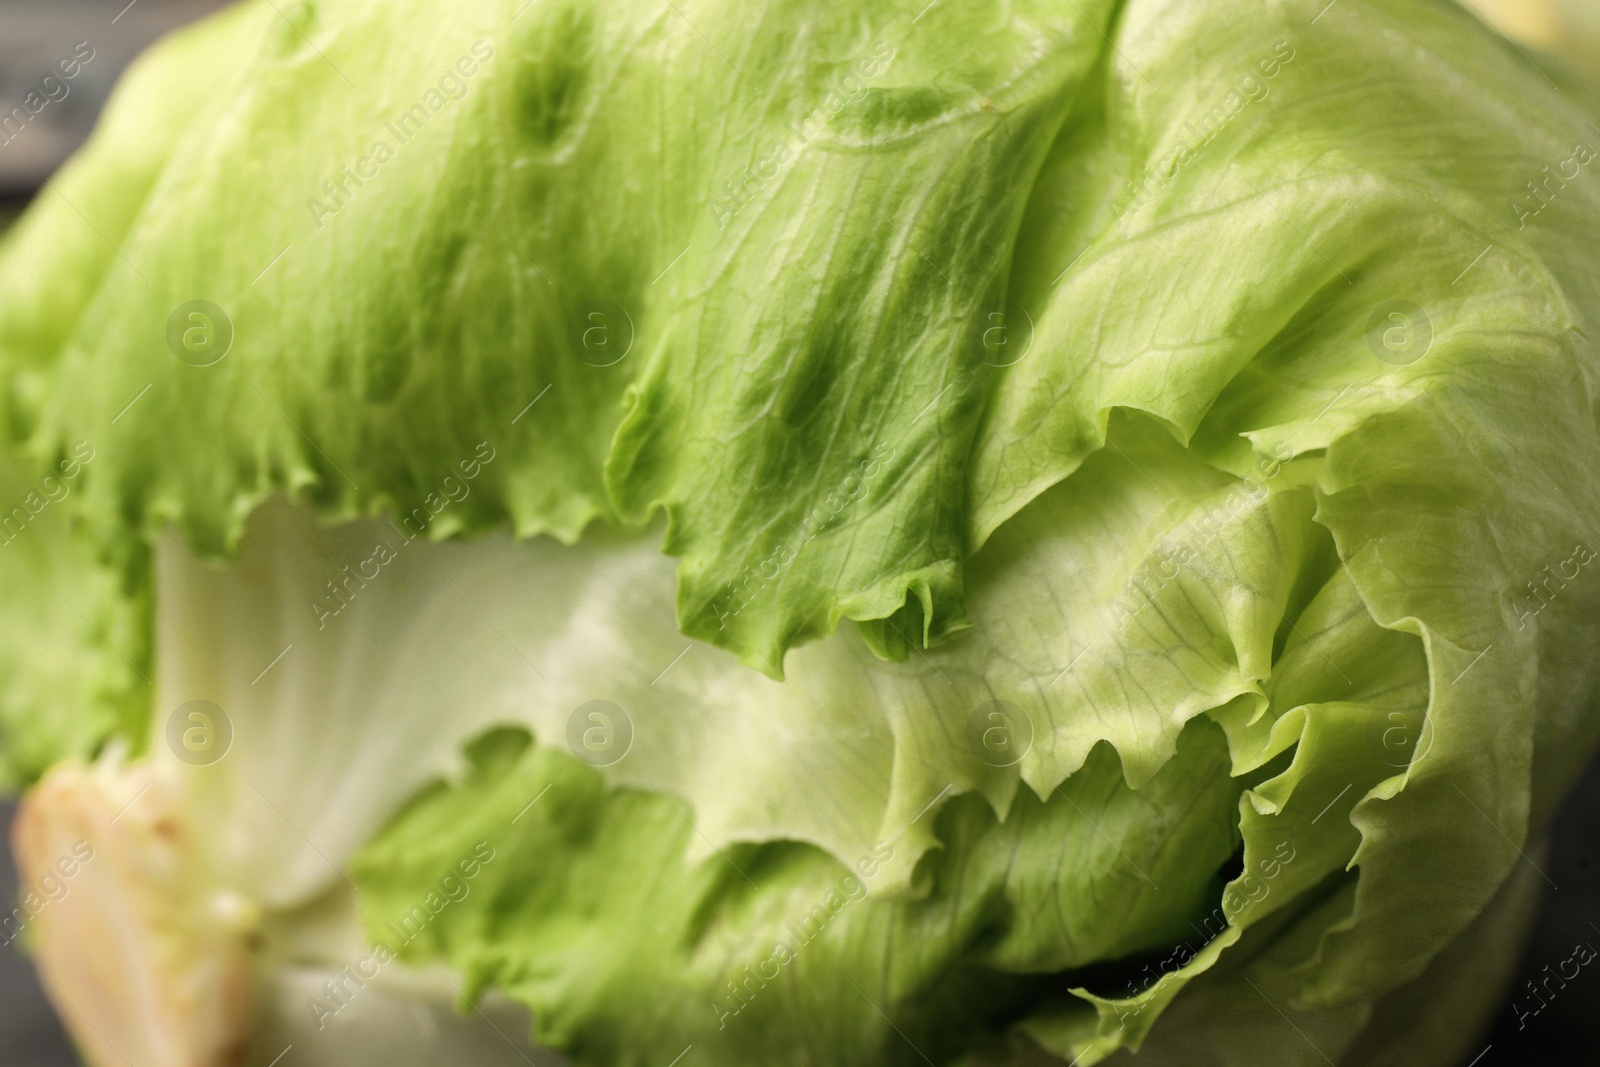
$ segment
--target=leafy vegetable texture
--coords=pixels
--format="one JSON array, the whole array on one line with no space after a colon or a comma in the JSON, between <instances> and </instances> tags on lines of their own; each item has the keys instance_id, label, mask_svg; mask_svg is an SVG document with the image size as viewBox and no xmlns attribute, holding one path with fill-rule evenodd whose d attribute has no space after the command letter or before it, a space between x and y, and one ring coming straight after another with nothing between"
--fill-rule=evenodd
<instances>
[{"instance_id":1,"label":"leafy vegetable texture","mask_svg":"<svg viewBox=\"0 0 1600 1067\"><path fill-rule=\"evenodd\" d=\"M8 781L27 788L15 835L26 895L7 932L30 943L59 1009L95 1067L569 1062L580 1065L1456 1064L1471 1054L1543 886L1539 851L1552 811L1600 741L1600 438L1597 434L1600 202L1594 98L1440 0L786 4L250 0L157 46L127 77L98 132L0 246L1 752Z\"/></svg>"}]
</instances>

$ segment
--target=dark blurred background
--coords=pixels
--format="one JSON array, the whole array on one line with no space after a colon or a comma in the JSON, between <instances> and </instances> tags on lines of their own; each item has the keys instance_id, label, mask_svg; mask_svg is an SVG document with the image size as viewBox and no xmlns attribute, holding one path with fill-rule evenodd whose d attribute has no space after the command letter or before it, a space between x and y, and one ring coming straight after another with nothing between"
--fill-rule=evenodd
<instances>
[{"instance_id":1,"label":"dark blurred background","mask_svg":"<svg viewBox=\"0 0 1600 1067\"><path fill-rule=\"evenodd\" d=\"M25 197L49 176L70 151L86 136L118 74L142 49L169 30L223 5L213 0L87 0L0 0L0 117L21 106L47 75L59 76L57 61L72 54L75 45L86 44L93 54L77 76L65 82L66 96L48 102L19 133L0 132L0 196L13 200Z\"/></svg>"},{"instance_id":2,"label":"dark blurred background","mask_svg":"<svg viewBox=\"0 0 1600 1067\"><path fill-rule=\"evenodd\" d=\"M67 95L46 105L18 134L0 137L0 232L89 131L118 74L145 46L169 30L223 5L211 0L19 0L0 0L0 116L17 106L84 41L95 55L67 85ZM1585 942L1600 951L1600 766L1597 762L1572 796L1555 825L1550 853L1541 866L1557 889L1548 892L1536 927L1502 1013L1473 1060L1460 1067L1509 1067L1524 1064L1600 1067L1600 966L1586 967L1540 1010L1526 983L1541 981ZM7 1067L73 1067L78 1062L41 991L28 959L14 946L0 946L0 1065ZM1562 54L1592 75L1600 75L1600 0L1460 0L1463 4L1529 46ZM0 850L0 900L10 910L18 882L8 847ZM9 826L14 808L0 802L0 823Z\"/></svg>"}]
</instances>

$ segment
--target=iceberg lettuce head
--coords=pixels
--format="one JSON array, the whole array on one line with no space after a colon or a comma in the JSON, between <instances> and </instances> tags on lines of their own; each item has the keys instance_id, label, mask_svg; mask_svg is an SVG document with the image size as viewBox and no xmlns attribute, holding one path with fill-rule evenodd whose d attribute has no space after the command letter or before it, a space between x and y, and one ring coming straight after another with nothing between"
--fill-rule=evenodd
<instances>
[{"instance_id":1,"label":"iceberg lettuce head","mask_svg":"<svg viewBox=\"0 0 1600 1067\"><path fill-rule=\"evenodd\" d=\"M29 945L58 1010L93 1067L177 1067L570 1063L592 1067L1457 1064L1476 1051L1545 883L1540 851L1553 811L1600 741L1600 130L1593 95L1442 0L1044 0L735 5L718 0L248 0L157 45L126 76L94 136L0 244L0 774L24 795L14 837L25 885L3 935Z\"/></svg>"}]
</instances>

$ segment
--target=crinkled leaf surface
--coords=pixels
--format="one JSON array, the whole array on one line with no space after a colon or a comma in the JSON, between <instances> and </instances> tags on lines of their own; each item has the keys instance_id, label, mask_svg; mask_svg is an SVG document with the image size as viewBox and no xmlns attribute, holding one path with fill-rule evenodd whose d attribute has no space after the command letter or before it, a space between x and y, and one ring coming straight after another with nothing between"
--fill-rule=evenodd
<instances>
[{"instance_id":1,"label":"crinkled leaf surface","mask_svg":"<svg viewBox=\"0 0 1600 1067\"><path fill-rule=\"evenodd\" d=\"M28 565L47 577L85 558L82 615L45 607L38 582L17 597L59 654L110 662L79 623L120 618L101 638L139 633L155 545L155 740L182 700L213 699L234 721L234 752L184 774L217 876L291 925L353 866L373 926L404 912L476 841L504 832L506 863L406 949L535 1006L541 1034L596 1063L667 1062L686 1043L741 1064L768 1035L793 1035L795 1056L910 1058L904 1034L951 1058L1009 1040L1080 1063L1205 1040L1215 1063L1260 1062L1293 1017L1318 1050L1356 1062L1389 1031L1388 994L1472 1014L1444 961L1493 957L1480 917L1526 910L1526 848L1596 743L1597 440L1595 115L1457 8L1424 0L1198 5L1161 2L901 6L864 11L714 5L410 3L247 4L151 55L82 157L9 240L0 264L0 363L19 490L80 439L98 451L66 506L89 526L83 548L36 545ZM703 999L876 846L893 841L871 891L725 1030ZM62 725L21 725L29 674L7 683L8 758L18 776L104 735L131 683L114 663ZM596 775L560 753L591 699L623 710L632 744ZM167 329L176 309L200 298L221 306L233 338L221 362L176 359ZM1243 869L1212 882L1236 839Z\"/></svg>"}]
</instances>

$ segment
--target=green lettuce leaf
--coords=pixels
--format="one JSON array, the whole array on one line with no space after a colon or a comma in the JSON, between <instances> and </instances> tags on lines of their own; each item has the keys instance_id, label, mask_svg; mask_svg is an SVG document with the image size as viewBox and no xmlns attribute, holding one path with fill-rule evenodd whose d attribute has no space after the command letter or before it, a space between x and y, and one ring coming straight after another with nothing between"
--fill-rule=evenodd
<instances>
[{"instance_id":1,"label":"green lettuce leaf","mask_svg":"<svg viewBox=\"0 0 1600 1067\"><path fill-rule=\"evenodd\" d=\"M110 737L139 738L150 707L149 601L126 587L117 568L107 565L83 540L73 535L69 501L98 454L91 443L83 442L44 467L19 456L0 456L0 584L8 600L28 608L0 612L0 786L12 791L31 782L62 759L89 757Z\"/></svg>"},{"instance_id":2,"label":"green lettuce leaf","mask_svg":"<svg viewBox=\"0 0 1600 1067\"><path fill-rule=\"evenodd\" d=\"M1195 726L1166 768L1137 793L1121 782L1114 755L1105 748L1047 803L1023 793L1003 824L981 803L952 803L937 819L944 848L919 868L919 893L901 902L867 897L868 887L899 842L885 840L847 866L810 847L782 841L734 848L694 864L685 860L693 825L671 797L605 790L600 777L568 755L526 746L526 734L490 735L474 746L475 768L458 784L425 795L353 862L370 936L405 959L443 958L466 977L465 995L494 984L534 1008L537 1038L588 1062L648 1064L665 1049L693 1044L705 1062L902 1063L942 1060L1036 999L1043 988L1021 977L1154 949L1177 937L1204 912L1217 887L1216 873L1234 846L1232 811L1237 799L1220 730ZM625 866L640 877L614 877Z\"/></svg>"},{"instance_id":3,"label":"green lettuce leaf","mask_svg":"<svg viewBox=\"0 0 1600 1067\"><path fill-rule=\"evenodd\" d=\"M678 611L684 632L720 643L775 676L788 646L830 632L841 617L878 621L916 605L891 627L920 644L966 625L961 594L966 460L990 368L970 326L1002 295L1032 160L1041 160L1062 122L1061 106L1099 55L1111 3L1100 0L1073 13L1034 4L1000 16L977 8L879 13L775 12L737 58L707 62L709 37L737 29L729 14L697 6L669 17L636 5L489 5L445 34L416 34L418 12L358 3L300 4L281 18L247 4L256 34L209 34L228 67L166 147L153 187L119 234L120 262L74 265L78 279L99 279L95 299L48 311L55 382L29 409L50 435L107 423L137 396L94 492L101 523L146 532L174 520L209 554L232 549L253 506L278 489L307 494L329 519L418 507L438 491L437 461L488 440L507 454L487 490L435 534L502 523L571 540L597 516L642 522L661 507L670 515L667 551L682 558ZM210 301L215 338L203 368L173 358L166 327L196 300ZM659 143L651 116L665 110L691 114L712 98L729 107L718 137ZM814 118L744 91L756 75L826 104ZM43 203L39 230L83 228L71 205ZM762 278L760 299L734 298L718 278ZM116 185L119 208L141 189L98 167L93 181ZM891 455L862 500L863 470L887 448ZM746 180L737 211L722 206L724 181ZM741 351L741 374L727 375L723 352ZM794 269L767 272L775 245ZM768 159L793 138L792 159Z\"/></svg>"}]
</instances>

